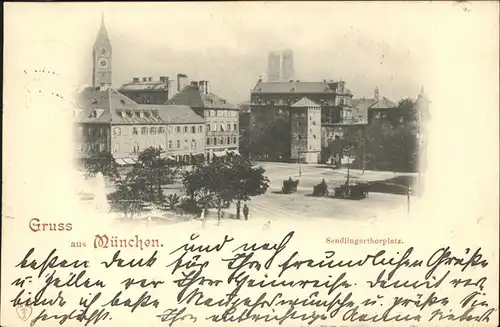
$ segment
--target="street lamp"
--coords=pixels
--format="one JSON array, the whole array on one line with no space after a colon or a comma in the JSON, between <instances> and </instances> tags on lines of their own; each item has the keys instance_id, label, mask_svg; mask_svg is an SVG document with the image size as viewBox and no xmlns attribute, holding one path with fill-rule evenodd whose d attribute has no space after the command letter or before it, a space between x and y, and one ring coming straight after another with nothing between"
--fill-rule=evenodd
<instances>
[{"instance_id":1,"label":"street lamp","mask_svg":"<svg viewBox=\"0 0 500 327\"><path fill-rule=\"evenodd\" d=\"M411 189L411 185L408 186L407 197L407 210L409 214L410 211L410 203Z\"/></svg>"}]
</instances>

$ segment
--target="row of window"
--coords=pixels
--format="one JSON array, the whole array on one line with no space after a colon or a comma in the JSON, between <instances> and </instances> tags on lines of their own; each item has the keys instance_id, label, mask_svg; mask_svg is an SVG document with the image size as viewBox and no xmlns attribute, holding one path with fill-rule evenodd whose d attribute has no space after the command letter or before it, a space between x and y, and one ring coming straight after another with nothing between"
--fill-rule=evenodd
<instances>
[{"instance_id":1,"label":"row of window","mask_svg":"<svg viewBox=\"0 0 500 327\"><path fill-rule=\"evenodd\" d=\"M307 138L303 135L305 134L299 133L293 133L293 139L300 140L305 139ZM313 139L316 139L317 138L316 135L313 135Z\"/></svg>"},{"instance_id":2,"label":"row of window","mask_svg":"<svg viewBox=\"0 0 500 327\"><path fill-rule=\"evenodd\" d=\"M279 99L268 99L254 98L252 101L252 105L271 105L271 106L275 105L288 106L292 105L301 99L296 97L297 98ZM337 97L334 99L319 99L314 101L320 105L331 105L329 106L338 105L351 105L350 97Z\"/></svg>"},{"instance_id":3,"label":"row of window","mask_svg":"<svg viewBox=\"0 0 500 327\"><path fill-rule=\"evenodd\" d=\"M113 127L113 136L119 136L123 134L124 136L128 135L129 129L131 135L152 135L161 134L159 135L165 134L166 130L165 126L153 127L137 127L133 126L129 127ZM183 133L186 134L205 133L202 125L197 126L168 126L168 133L172 134L176 133L179 134Z\"/></svg>"},{"instance_id":4,"label":"row of window","mask_svg":"<svg viewBox=\"0 0 500 327\"><path fill-rule=\"evenodd\" d=\"M85 129L82 125L77 127L77 132L79 136L105 136L107 135L107 131L106 127L92 126L86 126Z\"/></svg>"},{"instance_id":5,"label":"row of window","mask_svg":"<svg viewBox=\"0 0 500 327\"><path fill-rule=\"evenodd\" d=\"M105 143L82 143L76 145L76 151L79 152L95 152L93 151L103 152L107 151L107 144Z\"/></svg>"},{"instance_id":6,"label":"row of window","mask_svg":"<svg viewBox=\"0 0 500 327\"><path fill-rule=\"evenodd\" d=\"M238 111L234 110L205 110L205 116L208 117L237 117L238 115Z\"/></svg>"},{"instance_id":7,"label":"row of window","mask_svg":"<svg viewBox=\"0 0 500 327\"><path fill-rule=\"evenodd\" d=\"M214 145L212 146L221 145L234 145L238 143L238 138L234 136L232 137L219 137L207 138L206 143L207 146Z\"/></svg>"},{"instance_id":8,"label":"row of window","mask_svg":"<svg viewBox=\"0 0 500 327\"><path fill-rule=\"evenodd\" d=\"M219 123L216 122L211 124L206 124L207 133L208 132L225 132L238 131L238 126L235 122L235 124L221 122ZM232 127L233 129L230 128Z\"/></svg>"}]
</instances>

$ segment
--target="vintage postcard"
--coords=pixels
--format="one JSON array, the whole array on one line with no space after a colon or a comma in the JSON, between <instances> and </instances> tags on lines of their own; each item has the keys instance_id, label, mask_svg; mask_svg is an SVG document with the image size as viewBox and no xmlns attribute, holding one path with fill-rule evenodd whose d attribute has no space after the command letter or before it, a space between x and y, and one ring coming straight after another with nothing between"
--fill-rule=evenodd
<instances>
[{"instance_id":1,"label":"vintage postcard","mask_svg":"<svg viewBox=\"0 0 500 327\"><path fill-rule=\"evenodd\" d=\"M312 2L183 2L6 3L4 7L4 68L1 290L1 327L37 326L293 326L488 326L498 326L499 154L499 2Z\"/></svg>"}]
</instances>

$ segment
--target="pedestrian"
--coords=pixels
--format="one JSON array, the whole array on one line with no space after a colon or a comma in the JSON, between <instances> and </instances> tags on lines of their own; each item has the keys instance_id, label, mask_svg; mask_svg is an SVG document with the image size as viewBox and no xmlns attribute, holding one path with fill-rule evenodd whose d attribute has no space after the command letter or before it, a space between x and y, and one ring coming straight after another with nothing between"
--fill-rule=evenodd
<instances>
[{"instance_id":1,"label":"pedestrian","mask_svg":"<svg viewBox=\"0 0 500 327\"><path fill-rule=\"evenodd\" d=\"M245 204L243 208L243 213L246 221L247 219L248 221L249 210L248 206Z\"/></svg>"}]
</instances>

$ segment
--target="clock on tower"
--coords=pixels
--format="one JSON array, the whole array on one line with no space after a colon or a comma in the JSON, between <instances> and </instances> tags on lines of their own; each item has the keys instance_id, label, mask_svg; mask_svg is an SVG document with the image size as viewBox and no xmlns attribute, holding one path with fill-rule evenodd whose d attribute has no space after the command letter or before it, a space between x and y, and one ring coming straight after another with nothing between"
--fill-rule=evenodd
<instances>
[{"instance_id":1,"label":"clock on tower","mask_svg":"<svg viewBox=\"0 0 500 327\"><path fill-rule=\"evenodd\" d=\"M112 80L112 72L111 68L112 56L112 52L111 45L104 22L104 16L102 19L100 28L94 44L93 51L93 87L111 86Z\"/></svg>"}]
</instances>

